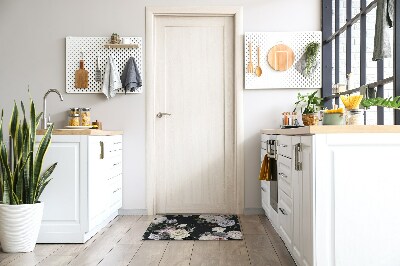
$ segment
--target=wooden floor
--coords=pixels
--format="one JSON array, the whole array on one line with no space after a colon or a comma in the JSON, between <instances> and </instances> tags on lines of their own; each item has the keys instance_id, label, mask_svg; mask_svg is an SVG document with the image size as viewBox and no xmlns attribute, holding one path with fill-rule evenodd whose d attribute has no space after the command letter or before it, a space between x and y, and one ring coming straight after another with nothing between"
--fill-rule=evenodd
<instances>
[{"instance_id":1,"label":"wooden floor","mask_svg":"<svg viewBox=\"0 0 400 266\"><path fill-rule=\"evenodd\" d=\"M268 220L264 215L239 216L245 241L142 241L141 237L154 216L119 216L106 227L84 244L38 244L33 253L9 254L0 252L0 265L16 265L20 266L41 265L80 265L108 265L112 266L125 265L138 265L142 266L151 265L240 265L290 266L295 264L288 251Z\"/></svg>"}]
</instances>

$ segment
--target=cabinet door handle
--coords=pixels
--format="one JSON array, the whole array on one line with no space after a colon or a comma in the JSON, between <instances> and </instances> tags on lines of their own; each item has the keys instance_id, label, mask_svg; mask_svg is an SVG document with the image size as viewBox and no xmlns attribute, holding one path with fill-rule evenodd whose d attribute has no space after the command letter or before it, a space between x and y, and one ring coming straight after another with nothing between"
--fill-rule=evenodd
<instances>
[{"instance_id":1,"label":"cabinet door handle","mask_svg":"<svg viewBox=\"0 0 400 266\"><path fill-rule=\"evenodd\" d=\"M100 141L100 159L104 159L104 142L102 141Z\"/></svg>"},{"instance_id":2,"label":"cabinet door handle","mask_svg":"<svg viewBox=\"0 0 400 266\"><path fill-rule=\"evenodd\" d=\"M286 211L284 209L280 208L279 209L283 215L287 215Z\"/></svg>"},{"instance_id":3,"label":"cabinet door handle","mask_svg":"<svg viewBox=\"0 0 400 266\"><path fill-rule=\"evenodd\" d=\"M276 146L283 147L287 147L287 145L285 144L279 144Z\"/></svg>"},{"instance_id":4,"label":"cabinet door handle","mask_svg":"<svg viewBox=\"0 0 400 266\"><path fill-rule=\"evenodd\" d=\"M302 171L302 164L299 159L299 154L302 149L302 147L301 143L299 143L294 146L295 150L295 170L298 171Z\"/></svg>"}]
</instances>

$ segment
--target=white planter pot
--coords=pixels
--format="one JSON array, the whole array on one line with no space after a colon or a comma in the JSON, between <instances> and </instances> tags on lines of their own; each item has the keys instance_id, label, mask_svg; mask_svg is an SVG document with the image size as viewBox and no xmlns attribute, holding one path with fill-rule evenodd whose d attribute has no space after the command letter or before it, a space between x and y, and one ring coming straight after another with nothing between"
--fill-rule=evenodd
<instances>
[{"instance_id":1,"label":"white planter pot","mask_svg":"<svg viewBox=\"0 0 400 266\"><path fill-rule=\"evenodd\" d=\"M33 251L37 240L43 214L43 202L34 204L12 205L0 204L0 241L3 252L15 253L16 252L29 252Z\"/></svg>"}]
</instances>

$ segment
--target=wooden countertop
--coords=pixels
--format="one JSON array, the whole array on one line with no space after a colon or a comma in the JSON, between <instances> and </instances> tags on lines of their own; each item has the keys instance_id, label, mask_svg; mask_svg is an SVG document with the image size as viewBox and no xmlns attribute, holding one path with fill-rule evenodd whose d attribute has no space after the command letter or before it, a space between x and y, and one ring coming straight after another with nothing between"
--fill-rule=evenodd
<instances>
[{"instance_id":1,"label":"wooden countertop","mask_svg":"<svg viewBox=\"0 0 400 266\"><path fill-rule=\"evenodd\" d=\"M302 135L325 134L329 134L352 133L400 133L400 125L353 125L349 126L345 125L328 125L322 126L312 126L302 127L290 129L263 129L259 132L266 134L271 134L294 135Z\"/></svg>"},{"instance_id":2,"label":"wooden countertop","mask_svg":"<svg viewBox=\"0 0 400 266\"><path fill-rule=\"evenodd\" d=\"M54 129L53 131L53 135L83 135L102 136L121 135L123 134L123 131L112 131L106 130L88 129ZM41 129L37 131L37 135L43 135L45 134L45 130Z\"/></svg>"}]
</instances>

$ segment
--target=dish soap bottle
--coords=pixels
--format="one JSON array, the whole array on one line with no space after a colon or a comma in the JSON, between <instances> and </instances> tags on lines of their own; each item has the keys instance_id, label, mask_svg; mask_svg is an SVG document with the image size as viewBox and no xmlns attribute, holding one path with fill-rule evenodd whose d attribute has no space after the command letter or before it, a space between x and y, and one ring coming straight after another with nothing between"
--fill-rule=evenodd
<instances>
[{"instance_id":1,"label":"dish soap bottle","mask_svg":"<svg viewBox=\"0 0 400 266\"><path fill-rule=\"evenodd\" d=\"M353 90L354 88L354 82L353 77L351 71L348 75L347 73L347 88L345 89L349 90Z\"/></svg>"}]
</instances>

